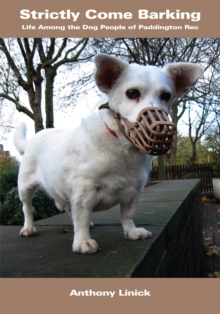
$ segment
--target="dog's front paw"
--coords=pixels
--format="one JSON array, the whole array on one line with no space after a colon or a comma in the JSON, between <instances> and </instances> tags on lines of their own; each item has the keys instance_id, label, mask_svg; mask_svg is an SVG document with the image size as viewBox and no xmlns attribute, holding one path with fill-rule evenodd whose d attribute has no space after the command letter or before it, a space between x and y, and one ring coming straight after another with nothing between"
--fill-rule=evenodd
<instances>
[{"instance_id":1,"label":"dog's front paw","mask_svg":"<svg viewBox=\"0 0 220 314\"><path fill-rule=\"evenodd\" d=\"M74 241L72 249L73 249L73 252L78 253L84 254L89 253L87 254L95 253L100 249L96 241L92 239L88 239L86 240L78 241Z\"/></svg>"},{"instance_id":2,"label":"dog's front paw","mask_svg":"<svg viewBox=\"0 0 220 314\"><path fill-rule=\"evenodd\" d=\"M130 231L126 231L124 234L126 239L133 240L143 239L150 238L152 237L152 233L143 228L138 228L134 229Z\"/></svg>"},{"instance_id":3,"label":"dog's front paw","mask_svg":"<svg viewBox=\"0 0 220 314\"><path fill-rule=\"evenodd\" d=\"M33 227L28 228L24 227L23 227L20 232L20 236L23 237L28 237L36 235L36 229Z\"/></svg>"}]
</instances>

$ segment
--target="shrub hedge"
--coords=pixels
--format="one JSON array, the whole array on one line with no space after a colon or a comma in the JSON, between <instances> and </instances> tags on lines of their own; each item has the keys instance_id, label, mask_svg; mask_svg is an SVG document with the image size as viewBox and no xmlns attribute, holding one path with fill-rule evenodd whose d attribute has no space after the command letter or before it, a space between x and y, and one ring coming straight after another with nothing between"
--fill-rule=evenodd
<instances>
[{"instance_id":1,"label":"shrub hedge","mask_svg":"<svg viewBox=\"0 0 220 314\"><path fill-rule=\"evenodd\" d=\"M24 217L23 219L22 204L20 200L19 200L17 184L17 180L19 167L19 163L16 159L9 157L5 157L0 159L0 223L4 225L23 225ZM35 207L34 220L38 220L50 217L59 213L60 213L56 208L53 201L46 194L39 190L35 195L33 199L33 206Z\"/></svg>"},{"instance_id":2,"label":"shrub hedge","mask_svg":"<svg viewBox=\"0 0 220 314\"><path fill-rule=\"evenodd\" d=\"M6 195L13 187L17 186L17 181L19 166L19 164L17 160L13 158L9 157L1 157L0 160L0 202L4 203Z\"/></svg>"},{"instance_id":3,"label":"shrub hedge","mask_svg":"<svg viewBox=\"0 0 220 314\"><path fill-rule=\"evenodd\" d=\"M23 215L22 208L22 204L20 200L19 201L18 191L17 187L13 187L5 196L5 201L0 203L0 223L3 225L23 225L24 220ZM41 191L38 191L35 195L32 203L35 209L34 216L34 220L38 220L42 219L47 218L60 213L55 206L53 201L47 195Z\"/></svg>"}]
</instances>

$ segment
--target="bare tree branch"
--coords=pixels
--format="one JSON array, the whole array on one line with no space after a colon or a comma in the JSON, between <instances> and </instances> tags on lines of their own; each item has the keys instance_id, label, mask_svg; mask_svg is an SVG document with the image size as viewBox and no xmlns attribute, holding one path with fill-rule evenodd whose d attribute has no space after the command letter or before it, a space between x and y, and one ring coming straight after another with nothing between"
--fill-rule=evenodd
<instances>
[{"instance_id":1,"label":"bare tree branch","mask_svg":"<svg viewBox=\"0 0 220 314\"><path fill-rule=\"evenodd\" d=\"M23 106L15 99L5 94L1 93L0 92L0 97L2 97L14 103L16 107L16 108L19 112L23 112L24 113L28 116L33 120L34 120L34 114L27 108Z\"/></svg>"}]
</instances>

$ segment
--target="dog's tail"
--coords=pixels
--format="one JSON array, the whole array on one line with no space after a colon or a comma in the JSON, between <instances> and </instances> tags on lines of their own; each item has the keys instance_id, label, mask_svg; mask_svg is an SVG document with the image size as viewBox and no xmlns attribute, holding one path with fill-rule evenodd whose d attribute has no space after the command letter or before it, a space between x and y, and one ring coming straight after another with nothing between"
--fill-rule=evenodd
<instances>
[{"instance_id":1,"label":"dog's tail","mask_svg":"<svg viewBox=\"0 0 220 314\"><path fill-rule=\"evenodd\" d=\"M17 128L14 135L13 140L14 144L16 148L19 152L20 154L24 154L26 145L26 125L23 121Z\"/></svg>"}]
</instances>

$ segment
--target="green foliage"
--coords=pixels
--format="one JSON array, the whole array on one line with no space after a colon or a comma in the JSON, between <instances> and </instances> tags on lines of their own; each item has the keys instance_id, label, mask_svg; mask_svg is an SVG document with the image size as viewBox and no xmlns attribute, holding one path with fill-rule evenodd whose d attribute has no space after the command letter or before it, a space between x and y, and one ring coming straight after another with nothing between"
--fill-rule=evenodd
<instances>
[{"instance_id":1,"label":"green foliage","mask_svg":"<svg viewBox=\"0 0 220 314\"><path fill-rule=\"evenodd\" d=\"M213 167L213 174L215 178L220 178L220 153L218 154L218 158L217 162Z\"/></svg>"},{"instance_id":2,"label":"green foliage","mask_svg":"<svg viewBox=\"0 0 220 314\"><path fill-rule=\"evenodd\" d=\"M4 203L0 201L0 220L1 224L6 225L23 225L24 220L23 215L22 208L22 204L19 198L18 194L18 190L15 186L6 194ZM53 201L46 196L42 191L38 191L35 195L33 199L33 205L35 209L34 220L38 220L50 217L59 213L55 206Z\"/></svg>"},{"instance_id":3,"label":"green foliage","mask_svg":"<svg viewBox=\"0 0 220 314\"><path fill-rule=\"evenodd\" d=\"M210 162L215 163L216 163L219 161L220 155L220 148L219 139L220 141L219 133L217 129L211 130L212 133L208 134L205 138L203 142L203 150L205 155L208 156L209 156Z\"/></svg>"},{"instance_id":4,"label":"green foliage","mask_svg":"<svg viewBox=\"0 0 220 314\"><path fill-rule=\"evenodd\" d=\"M8 225L22 225L24 220L23 215L22 208L22 204L19 199L17 185L17 181L19 166L19 164L16 159L8 157L3 158L5 159L1 159L0 176L0 220L1 224ZM58 213L53 201L46 196L42 191L38 191L35 195L33 199L33 205L35 208L34 219L38 220L50 217Z\"/></svg>"},{"instance_id":5,"label":"green foliage","mask_svg":"<svg viewBox=\"0 0 220 314\"><path fill-rule=\"evenodd\" d=\"M17 160L13 158L8 157L5 157L1 158L1 164L0 162L1 167L0 172L0 202L4 203L6 194L14 187L17 186L17 181L19 165Z\"/></svg>"},{"instance_id":6,"label":"green foliage","mask_svg":"<svg viewBox=\"0 0 220 314\"><path fill-rule=\"evenodd\" d=\"M20 201L18 195L18 191L16 187L14 187L5 195L5 199L4 203L2 202L0 206L0 220L1 224L6 225L22 225L23 223L22 203Z\"/></svg>"},{"instance_id":7,"label":"green foliage","mask_svg":"<svg viewBox=\"0 0 220 314\"><path fill-rule=\"evenodd\" d=\"M189 164L190 162L190 157L192 153L192 149L189 137L185 137L179 134L178 133L177 140L177 157L176 155L177 160L177 164Z\"/></svg>"},{"instance_id":8,"label":"green foliage","mask_svg":"<svg viewBox=\"0 0 220 314\"><path fill-rule=\"evenodd\" d=\"M204 139L198 141L196 145L196 157L195 164L213 163L217 163L219 158L220 153L219 138L219 132L211 130L212 133L208 134ZM181 165L190 164L190 160L192 153L192 147L189 136L184 136L178 132L177 137L177 143L176 164ZM164 157L165 165L172 165L171 155L169 151ZM158 165L156 161L154 161L154 165Z\"/></svg>"}]
</instances>

